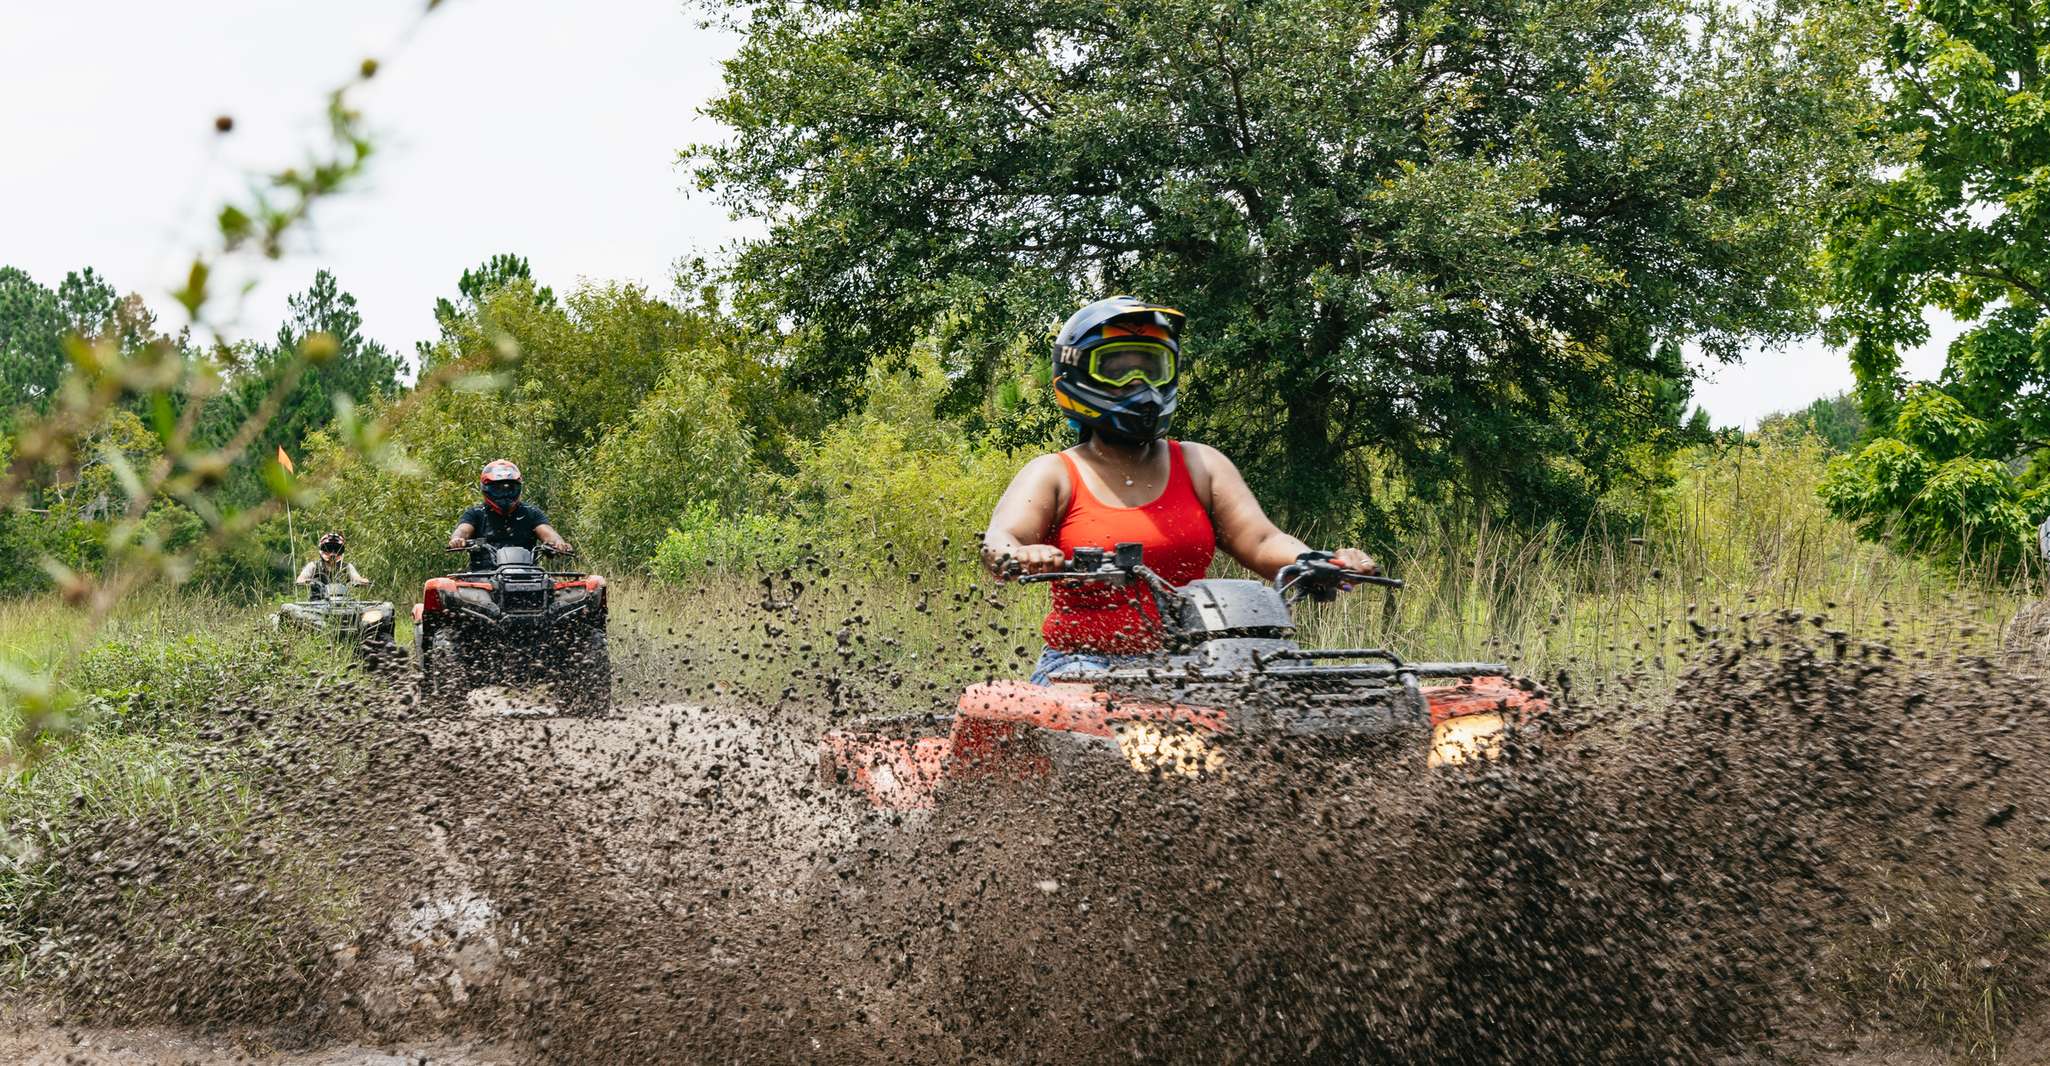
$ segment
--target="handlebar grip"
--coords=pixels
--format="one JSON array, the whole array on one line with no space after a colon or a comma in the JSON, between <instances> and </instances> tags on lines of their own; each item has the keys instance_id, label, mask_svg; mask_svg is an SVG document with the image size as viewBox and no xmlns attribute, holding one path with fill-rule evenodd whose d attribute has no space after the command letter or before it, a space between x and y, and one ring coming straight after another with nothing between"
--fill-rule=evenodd
<instances>
[{"instance_id":1,"label":"handlebar grip","mask_svg":"<svg viewBox=\"0 0 2050 1066\"><path fill-rule=\"evenodd\" d=\"M1401 589L1405 587L1404 581L1400 579L1376 575L1365 574L1352 571L1347 571L1346 580L1356 584L1363 584L1376 585L1393 589Z\"/></svg>"}]
</instances>

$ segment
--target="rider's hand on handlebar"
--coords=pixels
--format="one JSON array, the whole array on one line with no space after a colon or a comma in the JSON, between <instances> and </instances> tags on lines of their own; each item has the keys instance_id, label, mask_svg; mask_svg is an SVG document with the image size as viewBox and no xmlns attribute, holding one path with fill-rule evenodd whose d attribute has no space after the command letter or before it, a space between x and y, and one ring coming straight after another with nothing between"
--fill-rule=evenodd
<instances>
[{"instance_id":1,"label":"rider's hand on handlebar","mask_svg":"<svg viewBox=\"0 0 2050 1066\"><path fill-rule=\"evenodd\" d=\"M1060 548L1052 545L1035 544L1018 546L1008 553L1009 566L1003 567L1006 573L1032 574L1053 572L1063 569L1067 563L1067 558Z\"/></svg>"},{"instance_id":2,"label":"rider's hand on handlebar","mask_svg":"<svg viewBox=\"0 0 2050 1066\"><path fill-rule=\"evenodd\" d=\"M1379 574L1378 564L1367 553L1355 548L1341 548L1332 552L1331 562L1348 570L1370 575Z\"/></svg>"},{"instance_id":3,"label":"rider's hand on handlebar","mask_svg":"<svg viewBox=\"0 0 2050 1066\"><path fill-rule=\"evenodd\" d=\"M452 536L447 545L447 550L452 551L463 551L469 549L470 543L466 538Z\"/></svg>"}]
</instances>

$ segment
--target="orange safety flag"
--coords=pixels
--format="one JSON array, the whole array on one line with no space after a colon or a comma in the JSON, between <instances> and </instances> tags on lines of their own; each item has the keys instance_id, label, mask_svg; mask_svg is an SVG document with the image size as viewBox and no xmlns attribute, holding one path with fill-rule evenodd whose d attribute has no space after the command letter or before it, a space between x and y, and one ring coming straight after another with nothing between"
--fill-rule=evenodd
<instances>
[{"instance_id":1,"label":"orange safety flag","mask_svg":"<svg viewBox=\"0 0 2050 1066\"><path fill-rule=\"evenodd\" d=\"M290 473L296 474L296 470L292 461L281 445L277 450L277 458L278 464Z\"/></svg>"}]
</instances>

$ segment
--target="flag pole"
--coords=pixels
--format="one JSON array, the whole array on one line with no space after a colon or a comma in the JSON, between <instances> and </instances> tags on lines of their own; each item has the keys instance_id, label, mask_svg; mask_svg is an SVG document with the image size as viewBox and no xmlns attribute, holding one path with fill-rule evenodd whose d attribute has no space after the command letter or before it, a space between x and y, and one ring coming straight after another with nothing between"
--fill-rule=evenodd
<instances>
[{"instance_id":1,"label":"flag pole","mask_svg":"<svg viewBox=\"0 0 2050 1066\"><path fill-rule=\"evenodd\" d=\"M296 535L289 491L284 498L288 522L288 570L292 570L296 575L297 558ZM296 477L295 465L285 450L280 445L277 450L277 463L290 474Z\"/></svg>"}]
</instances>

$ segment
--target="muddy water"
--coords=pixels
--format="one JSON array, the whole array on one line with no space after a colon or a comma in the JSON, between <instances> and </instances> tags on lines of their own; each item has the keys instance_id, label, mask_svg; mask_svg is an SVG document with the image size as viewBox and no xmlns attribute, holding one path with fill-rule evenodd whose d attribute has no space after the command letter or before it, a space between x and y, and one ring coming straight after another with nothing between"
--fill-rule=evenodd
<instances>
[{"instance_id":1,"label":"muddy water","mask_svg":"<svg viewBox=\"0 0 2050 1066\"><path fill-rule=\"evenodd\" d=\"M545 718L515 695L479 696L461 716L423 719L403 697L373 689L307 694L291 708L234 708L215 757L251 788L247 828L229 843L143 820L94 826L48 860L62 883L29 918L45 941L0 1060L139 1062L1403 1062L1933 1062L1966 1049L1924 973L1959 974L1957 1001L1997 987L1987 1025L2021 1062L2041 1025L2031 994L2050 985L2050 926L2043 889L2050 835L2050 708L2040 680L1984 664L1898 660L1881 649L1838 646L1798 621L1697 648L1695 671L1670 700L1616 693L1572 702L1496 765L1472 772L1427 772L1417 738L1369 752L1245 746L1222 781L1149 780L1118 771L962 788L935 814L891 819L816 781L809 754L818 719L670 699L661 671L609 721Z\"/></svg>"}]
</instances>

